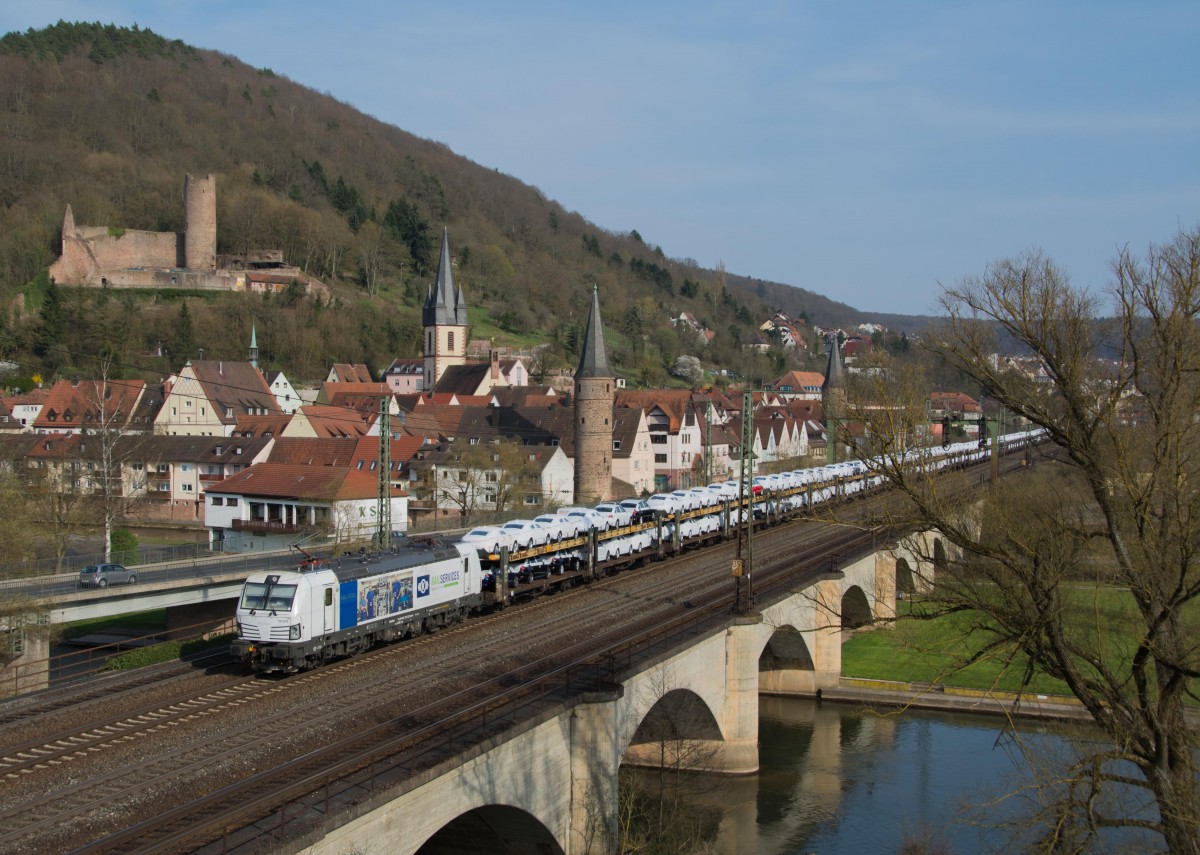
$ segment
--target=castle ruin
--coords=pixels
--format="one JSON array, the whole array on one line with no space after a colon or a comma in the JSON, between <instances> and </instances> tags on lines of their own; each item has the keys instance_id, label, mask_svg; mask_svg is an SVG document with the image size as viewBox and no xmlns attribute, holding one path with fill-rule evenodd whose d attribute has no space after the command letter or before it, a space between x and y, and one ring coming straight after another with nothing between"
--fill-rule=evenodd
<instances>
[{"instance_id":1,"label":"castle ruin","mask_svg":"<svg viewBox=\"0 0 1200 855\"><path fill-rule=\"evenodd\" d=\"M70 204L66 208L62 230L62 255L49 267L49 274L57 284L95 287L245 291L260 292L285 290L294 280L304 286L306 293L326 292L325 284L295 267L284 264L281 250L263 250L240 256L218 256L216 250L216 179L212 174L199 178L186 174L184 188L184 229L183 233L146 231L105 226L77 226Z\"/></svg>"}]
</instances>

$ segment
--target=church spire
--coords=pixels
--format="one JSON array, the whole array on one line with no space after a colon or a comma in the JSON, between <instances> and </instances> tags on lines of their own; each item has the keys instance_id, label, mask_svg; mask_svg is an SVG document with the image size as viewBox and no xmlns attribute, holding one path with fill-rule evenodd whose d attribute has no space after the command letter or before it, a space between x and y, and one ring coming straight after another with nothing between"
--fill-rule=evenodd
<instances>
[{"instance_id":1,"label":"church spire","mask_svg":"<svg viewBox=\"0 0 1200 855\"><path fill-rule=\"evenodd\" d=\"M457 288L454 281L448 237L448 231L444 226L436 278L423 307L423 326L453 325L464 326L468 325L466 304L462 290Z\"/></svg>"},{"instance_id":2,"label":"church spire","mask_svg":"<svg viewBox=\"0 0 1200 855\"><path fill-rule=\"evenodd\" d=\"M584 335L580 361L575 377L614 377L607 361L598 296L598 286L593 285L593 300Z\"/></svg>"},{"instance_id":3,"label":"church spire","mask_svg":"<svg viewBox=\"0 0 1200 855\"><path fill-rule=\"evenodd\" d=\"M830 390L842 389L845 383L844 368L841 358L838 336L835 332L830 334L828 343L829 347L829 356L822 389L823 394L827 394Z\"/></svg>"},{"instance_id":4,"label":"church spire","mask_svg":"<svg viewBox=\"0 0 1200 855\"><path fill-rule=\"evenodd\" d=\"M256 329L254 324L252 324L252 331L251 340L249 348L249 362L254 368L258 368L258 361L259 351L256 339Z\"/></svg>"}]
</instances>

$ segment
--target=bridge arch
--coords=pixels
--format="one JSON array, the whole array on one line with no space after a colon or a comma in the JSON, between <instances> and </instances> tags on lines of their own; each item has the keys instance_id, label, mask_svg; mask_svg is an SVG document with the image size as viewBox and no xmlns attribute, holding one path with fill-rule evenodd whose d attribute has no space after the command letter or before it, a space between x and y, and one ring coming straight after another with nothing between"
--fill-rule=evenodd
<instances>
[{"instance_id":1,"label":"bridge arch","mask_svg":"<svg viewBox=\"0 0 1200 855\"><path fill-rule=\"evenodd\" d=\"M932 545L933 569L935 578L948 570L948 557L946 547L942 538L934 536Z\"/></svg>"},{"instance_id":2,"label":"bridge arch","mask_svg":"<svg viewBox=\"0 0 1200 855\"><path fill-rule=\"evenodd\" d=\"M913 569L905 556L897 556L895 570L895 588L898 595L908 598L916 593L916 579Z\"/></svg>"},{"instance_id":3,"label":"bridge arch","mask_svg":"<svg viewBox=\"0 0 1200 855\"><path fill-rule=\"evenodd\" d=\"M458 816L443 826L416 850L417 855L433 855L446 852L486 855L498 852L511 853L517 855L563 855L564 851L552 832L538 819L523 809L506 805L491 804L478 807Z\"/></svg>"},{"instance_id":4,"label":"bridge arch","mask_svg":"<svg viewBox=\"0 0 1200 855\"><path fill-rule=\"evenodd\" d=\"M758 667L759 692L769 694L814 693L818 688L816 657L805 634L789 624L776 628L766 641L759 656ZM813 636L810 641L817 643L818 639Z\"/></svg>"},{"instance_id":5,"label":"bridge arch","mask_svg":"<svg viewBox=\"0 0 1200 855\"><path fill-rule=\"evenodd\" d=\"M717 767L716 756L724 739L719 722L706 701L697 693L689 689L666 689L645 713L631 736L621 764L657 768L704 769Z\"/></svg>"},{"instance_id":6,"label":"bridge arch","mask_svg":"<svg viewBox=\"0 0 1200 855\"><path fill-rule=\"evenodd\" d=\"M855 628L870 624L872 620L871 606L864 590L859 585L851 585L844 592L841 601L841 628Z\"/></svg>"}]
</instances>

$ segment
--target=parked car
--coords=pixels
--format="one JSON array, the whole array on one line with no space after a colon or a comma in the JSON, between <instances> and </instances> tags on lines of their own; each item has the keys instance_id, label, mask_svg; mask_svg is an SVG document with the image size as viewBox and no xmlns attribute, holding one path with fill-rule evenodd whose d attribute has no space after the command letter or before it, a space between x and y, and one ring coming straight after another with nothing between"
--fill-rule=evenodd
<instances>
[{"instance_id":1,"label":"parked car","mask_svg":"<svg viewBox=\"0 0 1200 855\"><path fill-rule=\"evenodd\" d=\"M677 498L681 505L681 510L688 511L698 509L701 505L697 496L687 489L678 489L671 492L671 495Z\"/></svg>"},{"instance_id":2,"label":"parked car","mask_svg":"<svg viewBox=\"0 0 1200 855\"><path fill-rule=\"evenodd\" d=\"M476 548L491 553L498 553L502 547L513 548L513 541L509 534L505 532L498 526L480 526L469 531L460 538L460 542L470 544Z\"/></svg>"},{"instance_id":3,"label":"parked car","mask_svg":"<svg viewBox=\"0 0 1200 855\"><path fill-rule=\"evenodd\" d=\"M635 498L621 500L619 504L631 513L634 524L652 521L655 517L655 510L644 500Z\"/></svg>"},{"instance_id":4,"label":"parked car","mask_svg":"<svg viewBox=\"0 0 1200 855\"><path fill-rule=\"evenodd\" d=\"M136 572L119 564L107 563L87 566L80 571L80 587L86 587L105 588L112 584L134 584L137 580Z\"/></svg>"},{"instance_id":5,"label":"parked car","mask_svg":"<svg viewBox=\"0 0 1200 855\"><path fill-rule=\"evenodd\" d=\"M566 507L558 509L558 514L573 518L584 526L581 533L586 533L590 528L602 531L607 529L606 520L593 509L582 507Z\"/></svg>"},{"instance_id":6,"label":"parked car","mask_svg":"<svg viewBox=\"0 0 1200 855\"><path fill-rule=\"evenodd\" d=\"M631 525L633 521L633 516L632 512L617 502L606 502L595 505L594 510L604 518L608 529L625 527Z\"/></svg>"},{"instance_id":7,"label":"parked car","mask_svg":"<svg viewBox=\"0 0 1200 855\"><path fill-rule=\"evenodd\" d=\"M555 542L580 536L586 529L579 519L553 513L545 513L534 518L534 522L541 524L549 533L550 539Z\"/></svg>"},{"instance_id":8,"label":"parked car","mask_svg":"<svg viewBox=\"0 0 1200 855\"><path fill-rule=\"evenodd\" d=\"M501 530L509 535L513 539L514 548L525 549L550 543L550 535L548 530L539 523L533 520L513 520L504 524Z\"/></svg>"},{"instance_id":9,"label":"parked car","mask_svg":"<svg viewBox=\"0 0 1200 855\"><path fill-rule=\"evenodd\" d=\"M681 510L685 509L682 501L677 497L670 493L664 494L659 494L651 495L646 501L649 506L655 510L670 515L672 515Z\"/></svg>"}]
</instances>

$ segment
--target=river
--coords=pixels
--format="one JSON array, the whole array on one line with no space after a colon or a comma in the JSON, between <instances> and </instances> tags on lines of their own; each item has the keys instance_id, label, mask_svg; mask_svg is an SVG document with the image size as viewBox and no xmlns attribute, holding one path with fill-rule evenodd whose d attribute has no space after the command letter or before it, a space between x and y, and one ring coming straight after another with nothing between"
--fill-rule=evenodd
<instances>
[{"instance_id":1,"label":"river","mask_svg":"<svg viewBox=\"0 0 1200 855\"><path fill-rule=\"evenodd\" d=\"M689 796L694 805L718 818L709 851L742 855L832 855L838 853L897 855L909 843L920 844L909 851L931 855L1022 851L1040 827L1027 821L1035 789L1026 756L1048 765L1072 751L1067 725L1023 720L1015 737L1001 717L915 710L874 712L852 705L765 696L760 698L760 770L757 775L726 779L703 794ZM1111 836L1096 851L1148 851L1157 839Z\"/></svg>"}]
</instances>

